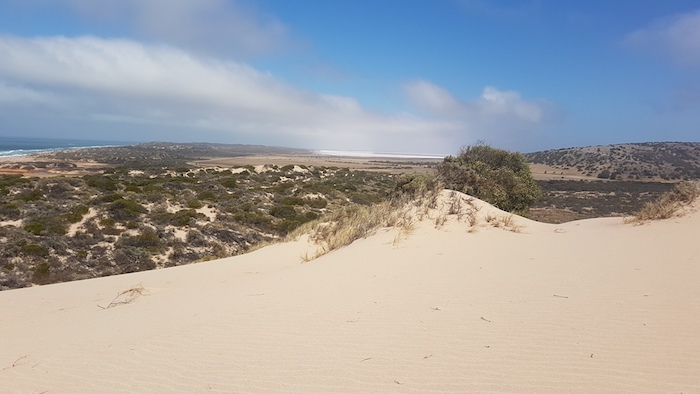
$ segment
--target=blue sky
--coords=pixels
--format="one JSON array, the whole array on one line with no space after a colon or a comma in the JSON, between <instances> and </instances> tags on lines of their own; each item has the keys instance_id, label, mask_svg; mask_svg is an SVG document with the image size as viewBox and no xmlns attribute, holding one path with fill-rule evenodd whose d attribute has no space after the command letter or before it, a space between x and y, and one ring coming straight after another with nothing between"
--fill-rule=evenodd
<instances>
[{"instance_id":1,"label":"blue sky","mask_svg":"<svg viewBox=\"0 0 700 394\"><path fill-rule=\"evenodd\" d=\"M480 139L494 146L526 152L561 147L652 141L700 141L700 2L679 0L589 1L533 0L511 1L463 0L256 0L0 0L0 136L103 139L107 140L247 143L320 149L449 154Z\"/></svg>"}]
</instances>

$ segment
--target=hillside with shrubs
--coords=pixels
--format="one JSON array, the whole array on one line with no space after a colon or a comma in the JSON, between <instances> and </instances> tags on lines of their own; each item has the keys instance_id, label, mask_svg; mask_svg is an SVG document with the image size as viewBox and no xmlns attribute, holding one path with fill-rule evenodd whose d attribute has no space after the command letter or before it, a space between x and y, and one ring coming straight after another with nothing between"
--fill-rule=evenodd
<instances>
[{"instance_id":1,"label":"hillside with shrubs","mask_svg":"<svg viewBox=\"0 0 700 394\"><path fill-rule=\"evenodd\" d=\"M394 189L394 175L374 172L352 171L338 167L277 166L225 168L199 168L188 166L181 160L168 160L171 166L141 164L137 170L131 166L117 165L82 176L60 176L41 178L26 178L19 175L0 175L0 274L0 290L147 270L221 258L243 253L264 243L281 239L291 230L331 210L350 204L368 205L385 199Z\"/></svg>"},{"instance_id":2,"label":"hillside with shrubs","mask_svg":"<svg viewBox=\"0 0 700 394\"><path fill-rule=\"evenodd\" d=\"M700 142L654 142L652 143L635 143L550 150L525 154L525 156L530 163L543 164L562 170L574 170L583 175L596 177L601 179L654 181L675 181L700 179Z\"/></svg>"}]
</instances>

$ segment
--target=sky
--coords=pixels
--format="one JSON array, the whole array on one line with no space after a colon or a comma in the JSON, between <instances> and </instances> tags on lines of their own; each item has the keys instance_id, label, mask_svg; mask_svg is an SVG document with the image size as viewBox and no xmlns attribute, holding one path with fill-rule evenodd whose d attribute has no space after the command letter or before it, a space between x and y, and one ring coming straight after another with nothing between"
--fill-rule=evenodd
<instances>
[{"instance_id":1,"label":"sky","mask_svg":"<svg viewBox=\"0 0 700 394\"><path fill-rule=\"evenodd\" d=\"M133 141L208 142L255 144L315 149L434 154L454 154L462 147L482 141L495 147L526 152L567 147L655 141L700 141L700 3L696 0L322 0L0 0L0 137L22 137Z\"/></svg>"}]
</instances>

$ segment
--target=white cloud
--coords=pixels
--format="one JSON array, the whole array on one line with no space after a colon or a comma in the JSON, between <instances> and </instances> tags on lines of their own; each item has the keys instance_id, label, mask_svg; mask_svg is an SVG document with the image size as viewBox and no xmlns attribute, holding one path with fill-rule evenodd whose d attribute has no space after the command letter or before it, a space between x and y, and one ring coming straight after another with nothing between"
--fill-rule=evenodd
<instances>
[{"instance_id":1,"label":"white cloud","mask_svg":"<svg viewBox=\"0 0 700 394\"><path fill-rule=\"evenodd\" d=\"M700 66L700 10L691 12L661 19L646 28L634 31L626 36L624 43L633 48L643 50L662 55L681 65Z\"/></svg>"},{"instance_id":2,"label":"white cloud","mask_svg":"<svg viewBox=\"0 0 700 394\"><path fill-rule=\"evenodd\" d=\"M147 40L172 44L192 52L212 53L237 58L253 56L283 49L291 44L290 31L283 23L272 17L263 13L239 0L110 0L68 0L68 5L90 20L120 26L128 26L138 35Z\"/></svg>"},{"instance_id":3,"label":"white cloud","mask_svg":"<svg viewBox=\"0 0 700 394\"><path fill-rule=\"evenodd\" d=\"M501 91L488 85L484 88L481 96L474 100L470 101L459 100L447 90L428 81L420 80L405 85L405 91L410 101L419 109L435 115L442 115L456 117L472 122L497 121L507 119L515 119L524 123L538 124L542 122L548 105L545 101L532 101L524 100L518 92L512 91Z\"/></svg>"},{"instance_id":4,"label":"white cloud","mask_svg":"<svg viewBox=\"0 0 700 394\"><path fill-rule=\"evenodd\" d=\"M67 38L63 37L27 38L0 36L0 80L10 81L15 86L32 87L25 95L56 97L65 102L68 107L55 112L53 116L78 118L86 122L105 122L131 124L123 129L143 134L147 130L190 129L194 140L210 139L236 141L239 136L247 136L267 144L325 148L441 152L450 151L462 128L460 124L451 120L421 118L407 114L392 114L368 110L353 98L307 91L290 85L267 73L261 72L245 64L208 57L196 57L189 52L165 45L146 45L128 40L110 40L91 37Z\"/></svg>"},{"instance_id":5,"label":"white cloud","mask_svg":"<svg viewBox=\"0 0 700 394\"><path fill-rule=\"evenodd\" d=\"M456 97L447 90L428 81L419 80L404 85L404 91L408 99L418 111L435 118L451 121L459 125L469 139L464 139L461 143L466 144L480 139L490 143L505 147L514 147L524 140L530 139L549 123L555 112L552 104L544 100L526 100L516 91L502 91L487 85L480 96L471 100L463 100Z\"/></svg>"},{"instance_id":6,"label":"white cloud","mask_svg":"<svg viewBox=\"0 0 700 394\"><path fill-rule=\"evenodd\" d=\"M409 100L420 109L439 114L449 114L457 112L461 110L467 110L466 106L459 103L455 97L445 89L427 81L419 80L405 85L405 91Z\"/></svg>"},{"instance_id":7,"label":"white cloud","mask_svg":"<svg viewBox=\"0 0 700 394\"><path fill-rule=\"evenodd\" d=\"M494 87L486 86L482 95L478 101L478 107L482 110L484 114L493 114L501 116L512 116L523 121L535 123L539 123L543 117L544 109L543 105L528 101L522 99L519 93L512 91L500 91Z\"/></svg>"}]
</instances>

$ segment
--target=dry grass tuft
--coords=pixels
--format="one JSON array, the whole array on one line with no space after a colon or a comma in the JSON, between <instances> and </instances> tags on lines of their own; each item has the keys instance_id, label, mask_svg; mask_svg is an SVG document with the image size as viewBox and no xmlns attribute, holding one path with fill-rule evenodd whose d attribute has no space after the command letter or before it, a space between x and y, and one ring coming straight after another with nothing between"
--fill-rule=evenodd
<instances>
[{"instance_id":1,"label":"dry grass tuft","mask_svg":"<svg viewBox=\"0 0 700 394\"><path fill-rule=\"evenodd\" d=\"M700 195L700 182L683 182L676 185L676 187L671 191L662 195L658 200L647 204L633 217L626 219L627 223L642 223L651 220L667 219L676 216L682 216L683 212L679 213L680 209L693 203Z\"/></svg>"},{"instance_id":2,"label":"dry grass tuft","mask_svg":"<svg viewBox=\"0 0 700 394\"><path fill-rule=\"evenodd\" d=\"M301 256L302 262L308 262L332 251L348 245L357 240L371 235L381 228L397 228L399 232L392 242L396 244L407 237L415 229L417 221L422 221L424 217L429 216L430 208L437 205L440 188L438 184L429 179L427 180L420 178L420 187L412 187L409 192L399 190L393 199L369 206L359 205L350 205L313 221L305 223L286 236L288 240L294 240L307 233L310 240L319 246L314 255L305 254Z\"/></svg>"},{"instance_id":3,"label":"dry grass tuft","mask_svg":"<svg viewBox=\"0 0 700 394\"><path fill-rule=\"evenodd\" d=\"M304 234L309 234L309 239L320 245L314 256L302 255L302 260L306 262L319 257L334 250L344 247L359 239L364 238L374 233L377 229L385 227L396 227L410 231L415 225L407 213L407 208L399 206L395 203L389 202L383 202L371 206L351 205L322 218L304 224L289 234L288 239L296 239Z\"/></svg>"}]
</instances>

